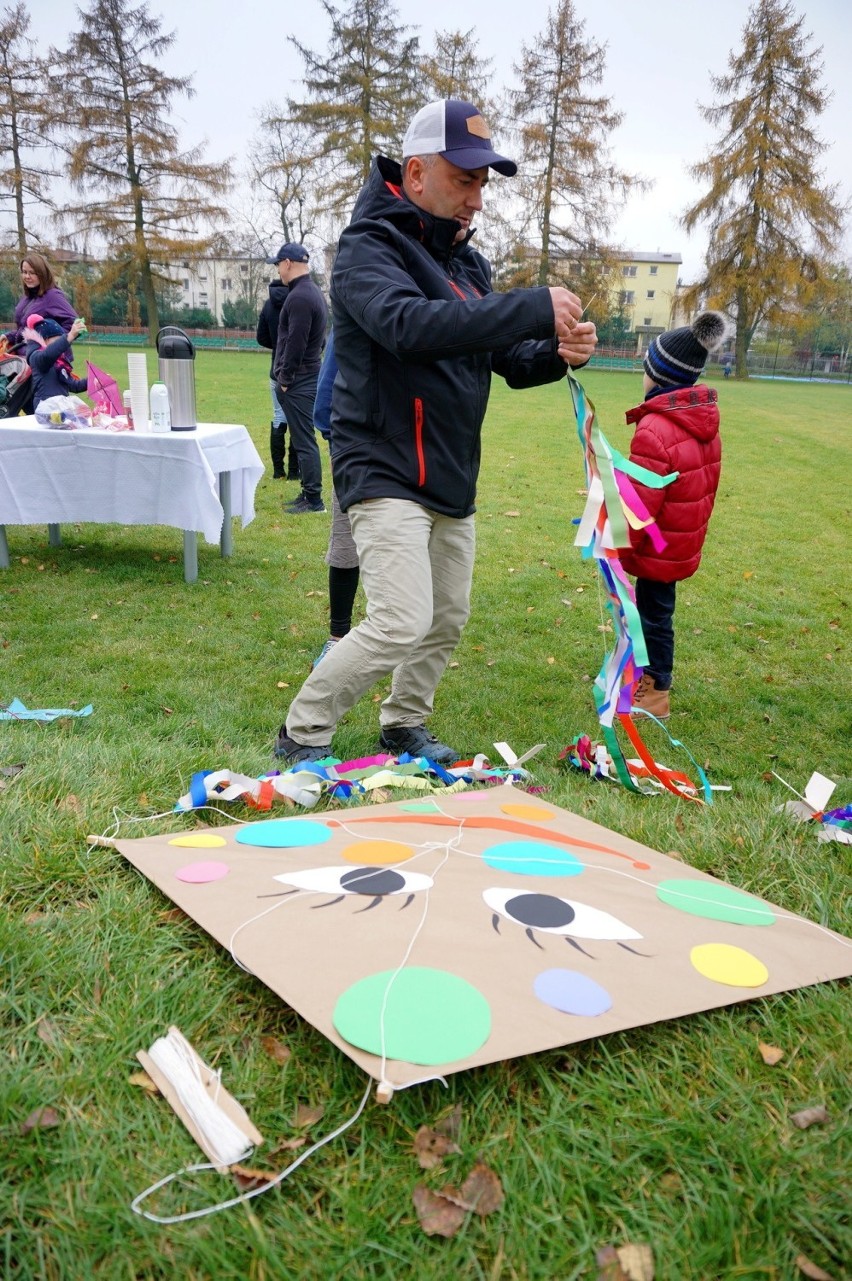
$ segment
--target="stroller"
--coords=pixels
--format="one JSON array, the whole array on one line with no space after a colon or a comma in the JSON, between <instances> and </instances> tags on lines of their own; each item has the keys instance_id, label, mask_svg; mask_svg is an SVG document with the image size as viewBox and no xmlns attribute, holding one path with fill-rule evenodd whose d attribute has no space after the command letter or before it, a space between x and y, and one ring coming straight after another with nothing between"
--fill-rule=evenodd
<instances>
[{"instance_id":1,"label":"stroller","mask_svg":"<svg viewBox=\"0 0 852 1281\"><path fill-rule=\"evenodd\" d=\"M0 355L0 418L13 418L22 413L29 414L33 413L32 395L33 391L30 366L23 356L12 354Z\"/></svg>"}]
</instances>

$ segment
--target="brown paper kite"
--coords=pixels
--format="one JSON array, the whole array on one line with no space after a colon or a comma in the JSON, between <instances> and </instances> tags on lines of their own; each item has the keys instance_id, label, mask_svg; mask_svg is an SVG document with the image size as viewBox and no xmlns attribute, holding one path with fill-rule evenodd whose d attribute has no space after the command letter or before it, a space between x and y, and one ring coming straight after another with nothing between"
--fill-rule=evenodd
<instances>
[{"instance_id":1,"label":"brown paper kite","mask_svg":"<svg viewBox=\"0 0 852 1281\"><path fill-rule=\"evenodd\" d=\"M739 890L552 804L500 787L488 791L380 805L174 835L115 841L122 854L253 973L377 1080L396 1088L464 1069L852 974L852 943L836 933Z\"/></svg>"}]
</instances>

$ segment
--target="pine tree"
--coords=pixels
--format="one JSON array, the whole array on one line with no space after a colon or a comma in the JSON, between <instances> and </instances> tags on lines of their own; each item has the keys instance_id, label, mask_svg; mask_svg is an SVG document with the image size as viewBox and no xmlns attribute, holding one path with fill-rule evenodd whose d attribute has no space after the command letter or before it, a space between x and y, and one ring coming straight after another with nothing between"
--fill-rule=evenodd
<instances>
[{"instance_id":1,"label":"pine tree","mask_svg":"<svg viewBox=\"0 0 852 1281\"><path fill-rule=\"evenodd\" d=\"M5 8L0 16L0 201L10 202L14 209L17 251L23 256L33 238L27 219L29 205L49 209L52 204L50 182L58 174L49 161L53 123L50 97L44 90L49 83L48 60L38 57L34 41L27 35L31 19L22 0L15 5Z\"/></svg>"},{"instance_id":2,"label":"pine tree","mask_svg":"<svg viewBox=\"0 0 852 1281\"><path fill-rule=\"evenodd\" d=\"M407 123L419 104L413 72L418 58L418 37L408 35L409 28L398 24L398 12L389 0L351 0L347 9L338 11L329 0L320 0L332 26L328 51L324 56L313 52L291 36L291 41L304 59L307 101L289 103L291 120L312 130L320 142L332 175L323 196L323 205L338 217L347 217L356 195L368 176L372 155L381 152L398 157Z\"/></svg>"},{"instance_id":3,"label":"pine tree","mask_svg":"<svg viewBox=\"0 0 852 1281\"><path fill-rule=\"evenodd\" d=\"M130 272L131 321L139 313L134 294L141 289L152 337L158 328L157 287L166 284L167 276L157 272L158 265L205 253L208 244L199 234L199 226L221 217L225 212L208 198L225 190L229 177L228 165L202 163L200 148L182 152L172 117L174 98L193 94L189 77L169 78L156 62L174 42L175 34L161 34L161 20L151 16L146 3L133 9L127 0L92 0L90 9L78 11L82 25L61 60L77 89L74 112L67 117L70 145L69 177L87 199L69 212L79 227L105 241L114 273Z\"/></svg>"},{"instance_id":4,"label":"pine tree","mask_svg":"<svg viewBox=\"0 0 852 1281\"><path fill-rule=\"evenodd\" d=\"M638 182L633 176L620 170L610 159L607 143L609 134L623 120L610 98L593 94L593 87L601 83L605 66L605 47L585 36L585 23L576 16L573 0L559 0L556 10L548 13L547 28L529 45L522 45L521 64L514 67L522 86L510 95L519 124L522 148L519 182L529 223L538 229L537 284L558 278L572 261L601 262L606 255L601 243L610 226L617 202Z\"/></svg>"},{"instance_id":5,"label":"pine tree","mask_svg":"<svg viewBox=\"0 0 852 1281\"><path fill-rule=\"evenodd\" d=\"M480 58L477 53L477 43L474 37L474 28L467 31L436 31L434 49L421 57L420 71L424 86L424 100L454 98L471 102L480 107L484 116L493 124L495 115L489 94L492 60Z\"/></svg>"},{"instance_id":6,"label":"pine tree","mask_svg":"<svg viewBox=\"0 0 852 1281\"><path fill-rule=\"evenodd\" d=\"M729 56L729 73L712 79L717 98L715 105L701 108L706 120L722 128L714 150L692 170L695 177L710 184L706 193L686 214L682 222L688 232L705 222L711 232L704 277L687 294L687 304L702 298L736 313L736 373L747 377L746 354L758 325L764 320L778 322L794 301L803 281L817 286L823 271L821 262L835 247L842 228L844 211L838 202L836 188L822 185L817 163L826 146L814 132L812 120L825 109L829 97L820 84L822 73L821 50L815 48L788 0L758 0L749 11L740 51Z\"/></svg>"}]
</instances>

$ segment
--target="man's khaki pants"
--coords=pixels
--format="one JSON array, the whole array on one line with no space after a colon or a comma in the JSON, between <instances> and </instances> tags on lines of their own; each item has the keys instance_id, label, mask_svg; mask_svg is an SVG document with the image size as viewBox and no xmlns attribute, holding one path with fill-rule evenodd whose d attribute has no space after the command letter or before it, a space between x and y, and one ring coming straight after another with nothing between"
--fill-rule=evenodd
<instances>
[{"instance_id":1,"label":"man's khaki pants","mask_svg":"<svg viewBox=\"0 0 852 1281\"><path fill-rule=\"evenodd\" d=\"M340 718L380 679L393 671L392 689L380 710L381 727L422 725L432 712L435 690L468 618L475 545L474 517L457 519L436 514L411 501L388 498L365 501L350 508L348 514L359 557L361 580L368 600L365 620L338 642L316 667L289 708L286 733L298 742L314 746L329 744Z\"/></svg>"}]
</instances>

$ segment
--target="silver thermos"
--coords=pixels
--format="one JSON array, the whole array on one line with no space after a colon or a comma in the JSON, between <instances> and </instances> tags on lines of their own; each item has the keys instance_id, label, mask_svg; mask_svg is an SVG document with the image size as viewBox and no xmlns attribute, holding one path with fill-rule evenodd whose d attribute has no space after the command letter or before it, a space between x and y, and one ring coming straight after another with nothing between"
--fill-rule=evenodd
<instances>
[{"instance_id":1,"label":"silver thermos","mask_svg":"<svg viewBox=\"0 0 852 1281\"><path fill-rule=\"evenodd\" d=\"M172 431L194 430L197 425L196 414L194 361L195 355L193 344L184 331L175 326L166 326L158 331L156 342L160 380L168 387Z\"/></svg>"}]
</instances>

